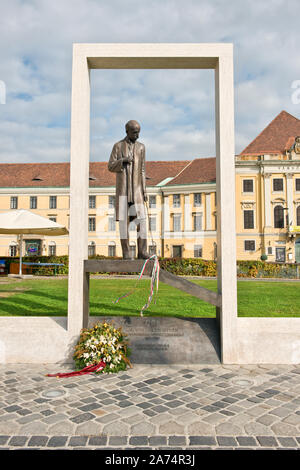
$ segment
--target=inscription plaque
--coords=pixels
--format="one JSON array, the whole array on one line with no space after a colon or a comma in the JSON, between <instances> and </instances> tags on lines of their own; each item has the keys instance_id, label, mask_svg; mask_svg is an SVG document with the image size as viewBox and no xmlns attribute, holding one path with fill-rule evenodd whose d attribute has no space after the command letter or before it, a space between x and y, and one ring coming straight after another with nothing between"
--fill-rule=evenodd
<instances>
[{"instance_id":1,"label":"inscription plaque","mask_svg":"<svg viewBox=\"0 0 300 470\"><path fill-rule=\"evenodd\" d=\"M220 346L219 333L216 319L212 318L187 318L143 317L116 317L98 316L89 318L89 327L97 322L102 321L114 322L117 328L121 326L124 332L128 337L129 343L132 353L130 359L133 364L184 364L188 363L193 364L207 364L220 362Z\"/></svg>"}]
</instances>

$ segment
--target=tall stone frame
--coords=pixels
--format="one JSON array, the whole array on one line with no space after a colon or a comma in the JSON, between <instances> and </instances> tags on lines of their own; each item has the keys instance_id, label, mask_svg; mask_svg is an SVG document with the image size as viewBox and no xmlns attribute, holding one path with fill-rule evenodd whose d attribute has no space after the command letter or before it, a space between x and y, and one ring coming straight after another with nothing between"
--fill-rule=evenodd
<instances>
[{"instance_id":1,"label":"tall stone frame","mask_svg":"<svg viewBox=\"0 0 300 470\"><path fill-rule=\"evenodd\" d=\"M223 363L237 363L237 298L236 273L235 194L234 141L234 97L233 74L233 44L201 44L73 44L73 51L71 135L70 196L69 273L68 296L68 333L72 339L79 336L80 329L87 326L88 312L85 307L88 294L88 286L84 270L84 262L88 257L88 224L89 156L90 124L90 69L215 69L215 118L216 140L216 175L217 209L218 291L222 298L222 305L218 312L221 341L221 359Z\"/></svg>"}]
</instances>

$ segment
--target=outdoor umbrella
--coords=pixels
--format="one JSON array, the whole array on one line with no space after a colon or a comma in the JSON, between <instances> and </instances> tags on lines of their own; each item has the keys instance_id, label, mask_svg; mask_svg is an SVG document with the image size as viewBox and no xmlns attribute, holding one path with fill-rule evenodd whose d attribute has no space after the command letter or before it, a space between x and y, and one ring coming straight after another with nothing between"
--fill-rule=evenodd
<instances>
[{"instance_id":1,"label":"outdoor umbrella","mask_svg":"<svg viewBox=\"0 0 300 470\"><path fill-rule=\"evenodd\" d=\"M68 233L68 231L66 227L41 216L24 209L17 210L13 210L0 214L0 234L14 234L19 235L19 251L20 259L19 274L22 275L22 248L23 234L30 234L51 235L55 236L60 235L64 235Z\"/></svg>"}]
</instances>

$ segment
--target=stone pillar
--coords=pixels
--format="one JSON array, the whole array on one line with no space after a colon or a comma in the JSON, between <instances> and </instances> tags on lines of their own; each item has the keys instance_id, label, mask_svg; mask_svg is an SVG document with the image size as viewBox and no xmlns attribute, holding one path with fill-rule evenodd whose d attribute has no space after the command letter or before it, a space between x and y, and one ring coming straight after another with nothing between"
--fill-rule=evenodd
<instances>
[{"instance_id":1,"label":"stone pillar","mask_svg":"<svg viewBox=\"0 0 300 470\"><path fill-rule=\"evenodd\" d=\"M216 130L216 182L217 204L217 255L218 277L218 291L222 296L222 307L216 313L220 323L221 343L221 361L226 364L238 362L237 325L237 288L236 257L236 228L235 205L235 158L234 135L234 105L233 72L233 56L232 51L227 55L219 58L215 71L215 108Z\"/></svg>"},{"instance_id":2,"label":"stone pillar","mask_svg":"<svg viewBox=\"0 0 300 470\"><path fill-rule=\"evenodd\" d=\"M69 271L68 294L68 331L71 337L77 337L83 327L87 327L88 317L88 277L84 272L84 260L88 258L88 205L89 171L90 99L90 87L89 70L86 57L80 54L75 44L73 50L72 106L71 115L71 153L70 176L70 220L69 243Z\"/></svg>"}]
</instances>

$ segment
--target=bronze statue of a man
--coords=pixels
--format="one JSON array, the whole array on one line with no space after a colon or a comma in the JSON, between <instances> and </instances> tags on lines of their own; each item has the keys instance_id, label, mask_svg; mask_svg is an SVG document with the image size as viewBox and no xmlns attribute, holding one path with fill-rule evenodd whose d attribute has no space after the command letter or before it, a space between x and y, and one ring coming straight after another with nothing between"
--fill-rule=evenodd
<instances>
[{"instance_id":1,"label":"bronze statue of a man","mask_svg":"<svg viewBox=\"0 0 300 470\"><path fill-rule=\"evenodd\" d=\"M129 248L129 223L135 221L137 228L138 254L138 258L145 259L149 257L147 250L147 235L145 202L147 201L145 177L145 145L137 141L140 131L140 126L137 121L131 120L125 126L127 136L113 146L108 165L109 171L116 173L116 219L119 223L120 236L123 255L123 259L131 259Z\"/></svg>"}]
</instances>

